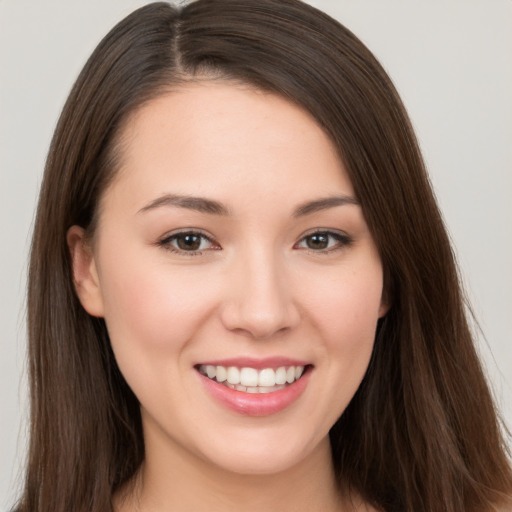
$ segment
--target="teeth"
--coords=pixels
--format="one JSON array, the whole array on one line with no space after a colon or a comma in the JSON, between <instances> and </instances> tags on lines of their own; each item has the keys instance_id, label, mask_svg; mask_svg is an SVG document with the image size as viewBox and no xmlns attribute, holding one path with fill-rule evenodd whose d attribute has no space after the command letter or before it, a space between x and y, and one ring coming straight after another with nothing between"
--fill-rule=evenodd
<instances>
[{"instance_id":1,"label":"teeth","mask_svg":"<svg viewBox=\"0 0 512 512\"><path fill-rule=\"evenodd\" d=\"M240 376L240 381L244 386L251 387L258 385L258 373L257 369L245 367L241 369Z\"/></svg>"},{"instance_id":2,"label":"teeth","mask_svg":"<svg viewBox=\"0 0 512 512\"><path fill-rule=\"evenodd\" d=\"M284 385L275 385L277 386L269 387L259 387L259 393L263 394L265 393L269 393L283 389L287 386Z\"/></svg>"},{"instance_id":3,"label":"teeth","mask_svg":"<svg viewBox=\"0 0 512 512\"><path fill-rule=\"evenodd\" d=\"M286 368L282 367L279 367L275 374L275 383L278 385L282 385L286 383L286 374L287 376Z\"/></svg>"},{"instance_id":4,"label":"teeth","mask_svg":"<svg viewBox=\"0 0 512 512\"><path fill-rule=\"evenodd\" d=\"M304 366L296 366L273 368L265 368L258 371L255 368L247 367L242 368L207 365L200 365L199 371L210 378L233 389L249 393L267 393L283 389L286 385L294 382L302 376L304 371Z\"/></svg>"},{"instance_id":5,"label":"teeth","mask_svg":"<svg viewBox=\"0 0 512 512\"><path fill-rule=\"evenodd\" d=\"M206 367L206 371L207 375L210 379L213 379L215 376L216 378L216 367L215 367L211 365L207 365Z\"/></svg>"},{"instance_id":6,"label":"teeth","mask_svg":"<svg viewBox=\"0 0 512 512\"><path fill-rule=\"evenodd\" d=\"M228 383L233 384L235 385L240 383L240 372L238 368L236 367L229 367L227 370L227 379Z\"/></svg>"},{"instance_id":7,"label":"teeth","mask_svg":"<svg viewBox=\"0 0 512 512\"><path fill-rule=\"evenodd\" d=\"M260 386L271 387L275 385L276 383L276 373L273 369L269 368L266 368L268 369L264 369L259 372L258 385Z\"/></svg>"},{"instance_id":8,"label":"teeth","mask_svg":"<svg viewBox=\"0 0 512 512\"><path fill-rule=\"evenodd\" d=\"M221 383L227 380L227 369L222 366L217 366L216 369L216 380Z\"/></svg>"}]
</instances>

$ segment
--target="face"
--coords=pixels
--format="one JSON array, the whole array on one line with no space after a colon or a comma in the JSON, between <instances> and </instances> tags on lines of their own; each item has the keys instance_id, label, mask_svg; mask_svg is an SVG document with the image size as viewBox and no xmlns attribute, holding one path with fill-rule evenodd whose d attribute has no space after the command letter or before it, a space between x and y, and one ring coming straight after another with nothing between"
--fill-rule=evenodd
<instances>
[{"instance_id":1,"label":"face","mask_svg":"<svg viewBox=\"0 0 512 512\"><path fill-rule=\"evenodd\" d=\"M207 82L188 86L149 102L130 119L122 135L120 171L102 198L99 221L92 245L84 247L80 228L72 228L67 237L74 257L75 285L84 306L91 314L105 318L118 366L140 402L147 454L167 452L239 473L273 473L296 465L328 446L328 432L356 392L370 361L378 318L384 314L382 266L349 178L330 140L309 114L280 97L238 85Z\"/></svg>"}]
</instances>

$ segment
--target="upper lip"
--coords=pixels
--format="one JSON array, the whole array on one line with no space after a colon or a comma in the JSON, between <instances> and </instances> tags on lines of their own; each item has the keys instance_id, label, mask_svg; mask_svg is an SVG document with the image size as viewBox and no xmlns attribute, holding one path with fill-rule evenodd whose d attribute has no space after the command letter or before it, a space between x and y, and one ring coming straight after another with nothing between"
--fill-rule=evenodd
<instances>
[{"instance_id":1,"label":"upper lip","mask_svg":"<svg viewBox=\"0 0 512 512\"><path fill-rule=\"evenodd\" d=\"M241 368L246 367L257 369L286 367L295 366L306 366L311 364L310 362L283 356L273 356L275 357L262 358L242 357L201 361L195 366L203 365L207 365L228 367L232 366Z\"/></svg>"}]
</instances>

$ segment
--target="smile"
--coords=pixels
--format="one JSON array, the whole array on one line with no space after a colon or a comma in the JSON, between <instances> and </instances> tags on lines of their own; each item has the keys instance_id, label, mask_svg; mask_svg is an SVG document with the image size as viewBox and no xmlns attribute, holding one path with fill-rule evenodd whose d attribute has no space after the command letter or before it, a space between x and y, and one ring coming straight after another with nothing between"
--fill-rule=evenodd
<instances>
[{"instance_id":1,"label":"smile","mask_svg":"<svg viewBox=\"0 0 512 512\"><path fill-rule=\"evenodd\" d=\"M285 410L298 401L308 386L314 367L305 361L298 361L285 358L271 358L263 360L245 359L219 361L197 364L195 368L207 394L220 406L238 414L246 416L266 416L275 414Z\"/></svg>"},{"instance_id":2,"label":"smile","mask_svg":"<svg viewBox=\"0 0 512 512\"><path fill-rule=\"evenodd\" d=\"M304 371L305 366L281 366L277 368L268 368L258 369L250 367L244 367L213 365L199 365L199 372L210 379L233 390L249 393L270 393L278 391L299 380Z\"/></svg>"}]
</instances>

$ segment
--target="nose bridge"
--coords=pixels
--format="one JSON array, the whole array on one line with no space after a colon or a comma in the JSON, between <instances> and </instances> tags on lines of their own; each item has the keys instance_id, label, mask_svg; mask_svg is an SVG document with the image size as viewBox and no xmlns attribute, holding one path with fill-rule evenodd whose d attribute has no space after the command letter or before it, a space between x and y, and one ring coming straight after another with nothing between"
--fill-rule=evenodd
<instances>
[{"instance_id":1,"label":"nose bridge","mask_svg":"<svg viewBox=\"0 0 512 512\"><path fill-rule=\"evenodd\" d=\"M289 280L282 257L271 247L259 244L256 248L253 244L252 249L238 255L233 265L233 271L230 277L231 284L223 312L224 325L229 329L245 331L255 338L267 338L280 331L294 327L299 322L299 315L292 296Z\"/></svg>"}]
</instances>

